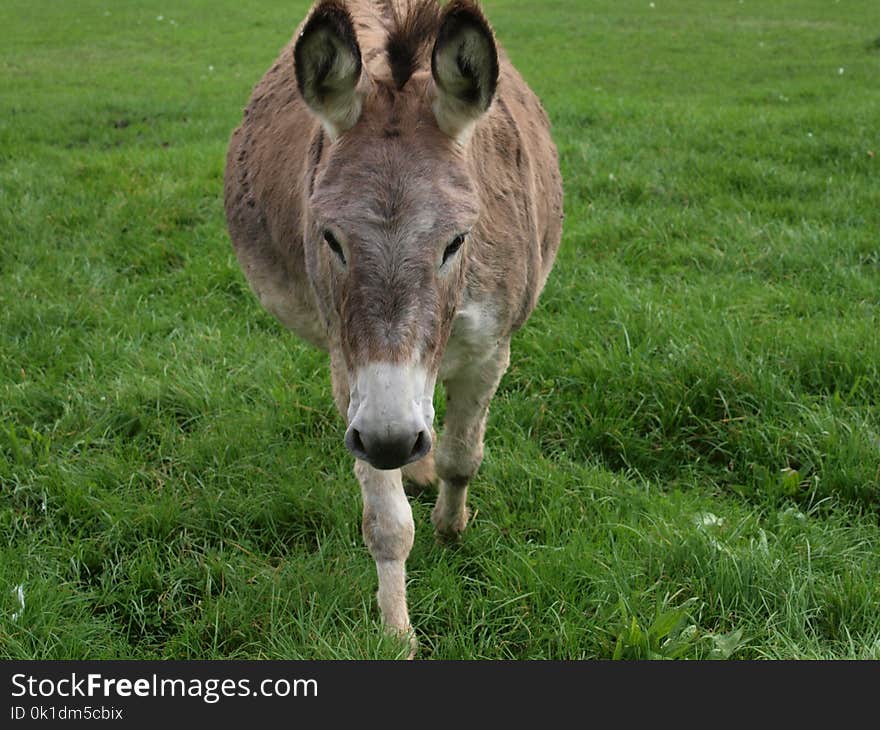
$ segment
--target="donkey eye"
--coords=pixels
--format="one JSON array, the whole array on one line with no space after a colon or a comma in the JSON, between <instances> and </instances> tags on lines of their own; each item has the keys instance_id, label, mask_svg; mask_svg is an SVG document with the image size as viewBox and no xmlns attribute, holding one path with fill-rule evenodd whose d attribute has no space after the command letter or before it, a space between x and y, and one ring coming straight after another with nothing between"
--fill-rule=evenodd
<instances>
[{"instance_id":1,"label":"donkey eye","mask_svg":"<svg viewBox=\"0 0 880 730\"><path fill-rule=\"evenodd\" d=\"M444 264L452 257L456 254L463 244L467 234L459 234L446 248L443 255L443 259L442 263Z\"/></svg>"},{"instance_id":2,"label":"donkey eye","mask_svg":"<svg viewBox=\"0 0 880 730\"><path fill-rule=\"evenodd\" d=\"M323 233L324 240L333 252L340 260L344 264L346 264L346 260L341 245L331 231L325 230Z\"/></svg>"}]
</instances>

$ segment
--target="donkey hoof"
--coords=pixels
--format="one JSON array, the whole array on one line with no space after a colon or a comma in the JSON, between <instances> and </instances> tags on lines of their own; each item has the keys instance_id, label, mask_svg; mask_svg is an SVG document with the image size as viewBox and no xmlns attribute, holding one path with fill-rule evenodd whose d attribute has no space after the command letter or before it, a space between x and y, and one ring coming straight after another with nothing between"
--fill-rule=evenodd
<instances>
[{"instance_id":1,"label":"donkey hoof","mask_svg":"<svg viewBox=\"0 0 880 730\"><path fill-rule=\"evenodd\" d=\"M398 640L409 649L405 658L408 661L414 660L418 651L418 641L414 631L411 626L403 628L387 626L386 633Z\"/></svg>"},{"instance_id":2,"label":"donkey hoof","mask_svg":"<svg viewBox=\"0 0 880 730\"><path fill-rule=\"evenodd\" d=\"M413 661L417 655L418 649L418 641L414 633L411 628L408 635L409 652L405 660L409 661Z\"/></svg>"},{"instance_id":3,"label":"donkey hoof","mask_svg":"<svg viewBox=\"0 0 880 730\"><path fill-rule=\"evenodd\" d=\"M432 512L431 519L435 529L435 536L439 542L446 544L456 543L467 525L470 517L470 509L466 507L458 514L450 515L442 509L441 505L436 505Z\"/></svg>"}]
</instances>

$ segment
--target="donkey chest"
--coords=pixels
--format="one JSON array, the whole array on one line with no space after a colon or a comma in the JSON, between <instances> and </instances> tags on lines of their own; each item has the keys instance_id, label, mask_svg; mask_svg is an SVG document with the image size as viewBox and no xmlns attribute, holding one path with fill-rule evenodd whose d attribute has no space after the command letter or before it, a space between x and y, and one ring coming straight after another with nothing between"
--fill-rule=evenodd
<instances>
[{"instance_id":1,"label":"donkey chest","mask_svg":"<svg viewBox=\"0 0 880 730\"><path fill-rule=\"evenodd\" d=\"M441 363L439 375L441 380L449 379L460 373L481 365L494 355L500 337L498 316L493 306L488 302L469 302L458 309L454 320L451 334Z\"/></svg>"}]
</instances>

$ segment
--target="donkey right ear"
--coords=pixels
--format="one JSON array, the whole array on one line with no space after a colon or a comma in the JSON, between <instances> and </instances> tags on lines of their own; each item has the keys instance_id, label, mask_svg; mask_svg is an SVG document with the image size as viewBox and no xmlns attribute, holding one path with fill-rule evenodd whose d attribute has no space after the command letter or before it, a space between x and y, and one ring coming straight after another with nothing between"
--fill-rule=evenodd
<instances>
[{"instance_id":1,"label":"donkey right ear","mask_svg":"<svg viewBox=\"0 0 880 730\"><path fill-rule=\"evenodd\" d=\"M295 69L297 84L302 98L321 121L330 137L334 139L355 125L361 115L363 96L358 90L362 72L362 59L351 16L344 4L338 0L322 0L315 7L299 35L294 48Z\"/></svg>"}]
</instances>

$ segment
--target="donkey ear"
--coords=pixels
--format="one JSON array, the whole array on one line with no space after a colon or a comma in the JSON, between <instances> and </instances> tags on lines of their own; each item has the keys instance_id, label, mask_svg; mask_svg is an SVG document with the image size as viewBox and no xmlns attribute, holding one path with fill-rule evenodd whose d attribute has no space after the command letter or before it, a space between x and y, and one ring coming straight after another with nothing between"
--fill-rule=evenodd
<instances>
[{"instance_id":1,"label":"donkey ear","mask_svg":"<svg viewBox=\"0 0 880 730\"><path fill-rule=\"evenodd\" d=\"M335 138L355 125L361 114L363 95L357 91L362 72L362 63L360 50L350 14L344 4L338 0L322 0L315 7L299 35L294 50L296 80L301 95L309 107L321 120L331 138Z\"/></svg>"},{"instance_id":2,"label":"donkey ear","mask_svg":"<svg viewBox=\"0 0 880 730\"><path fill-rule=\"evenodd\" d=\"M449 135L460 140L466 137L473 124L490 107L497 85L499 71L498 56L493 32L478 5L470 0L453 0L443 10L438 34L432 54L432 73L437 89L434 112L440 128Z\"/></svg>"}]
</instances>

